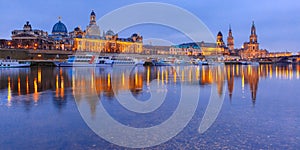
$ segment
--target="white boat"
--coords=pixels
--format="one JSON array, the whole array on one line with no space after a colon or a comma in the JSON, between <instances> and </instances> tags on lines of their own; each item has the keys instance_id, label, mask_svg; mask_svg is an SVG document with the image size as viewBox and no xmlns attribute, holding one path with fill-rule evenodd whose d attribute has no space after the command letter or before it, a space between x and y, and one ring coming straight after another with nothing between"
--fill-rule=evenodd
<instances>
[{"instance_id":1,"label":"white boat","mask_svg":"<svg viewBox=\"0 0 300 150\"><path fill-rule=\"evenodd\" d=\"M109 56L104 56L86 55L72 55L68 57L68 59L64 62L59 62L55 63L56 66L61 67L103 67L112 66L113 62Z\"/></svg>"},{"instance_id":2,"label":"white boat","mask_svg":"<svg viewBox=\"0 0 300 150\"><path fill-rule=\"evenodd\" d=\"M241 61L240 64L242 65L246 65L259 66L259 62L251 61Z\"/></svg>"},{"instance_id":3,"label":"white boat","mask_svg":"<svg viewBox=\"0 0 300 150\"><path fill-rule=\"evenodd\" d=\"M0 60L0 68L13 68L26 67L30 67L31 64L27 62L26 63L22 63L17 60L13 59L4 59Z\"/></svg>"},{"instance_id":4,"label":"white boat","mask_svg":"<svg viewBox=\"0 0 300 150\"><path fill-rule=\"evenodd\" d=\"M203 61L199 60L198 63L198 65L208 65L208 62L207 61Z\"/></svg>"},{"instance_id":5,"label":"white boat","mask_svg":"<svg viewBox=\"0 0 300 150\"><path fill-rule=\"evenodd\" d=\"M144 63L144 61L139 61L135 59L133 59L129 57L118 57L114 56L111 58L112 64L112 66L129 66L134 65L132 66L139 65L143 65Z\"/></svg>"}]
</instances>

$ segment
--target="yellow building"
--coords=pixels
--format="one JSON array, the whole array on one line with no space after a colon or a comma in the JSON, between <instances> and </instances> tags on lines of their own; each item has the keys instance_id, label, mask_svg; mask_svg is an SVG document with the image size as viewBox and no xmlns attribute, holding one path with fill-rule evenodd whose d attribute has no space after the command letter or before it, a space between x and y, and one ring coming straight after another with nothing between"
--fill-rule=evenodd
<instances>
[{"instance_id":1,"label":"yellow building","mask_svg":"<svg viewBox=\"0 0 300 150\"><path fill-rule=\"evenodd\" d=\"M78 26L71 34L71 35L74 39L73 40L73 48L71 48L75 51L95 52L116 53L142 53L143 49L143 37L136 33L131 36L132 37L126 38L119 38L117 33L116 35L112 30L110 30L105 33L104 31L102 37L100 34L100 29L98 25L96 23L96 15L94 11L93 10L90 16L90 22L88 26L87 27L86 31L82 31Z\"/></svg>"},{"instance_id":2,"label":"yellow building","mask_svg":"<svg viewBox=\"0 0 300 150\"><path fill-rule=\"evenodd\" d=\"M253 21L251 29L250 41L244 43L243 48L239 53L242 59L248 59L259 58L266 57L267 53L268 53L267 50L260 50L259 48L259 44L257 39L258 39L256 32L256 29L254 23Z\"/></svg>"}]
</instances>

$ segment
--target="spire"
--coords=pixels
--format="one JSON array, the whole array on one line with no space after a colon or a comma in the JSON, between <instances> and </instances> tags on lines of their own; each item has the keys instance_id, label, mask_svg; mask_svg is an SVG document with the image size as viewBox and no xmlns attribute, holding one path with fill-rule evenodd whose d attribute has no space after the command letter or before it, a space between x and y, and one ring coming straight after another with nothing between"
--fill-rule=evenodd
<instances>
[{"instance_id":1,"label":"spire","mask_svg":"<svg viewBox=\"0 0 300 150\"><path fill-rule=\"evenodd\" d=\"M232 37L232 31L230 23L229 26L229 31L228 36L231 37Z\"/></svg>"},{"instance_id":2,"label":"spire","mask_svg":"<svg viewBox=\"0 0 300 150\"><path fill-rule=\"evenodd\" d=\"M255 26L254 21L252 21L251 34L254 35L256 34L256 30Z\"/></svg>"}]
</instances>

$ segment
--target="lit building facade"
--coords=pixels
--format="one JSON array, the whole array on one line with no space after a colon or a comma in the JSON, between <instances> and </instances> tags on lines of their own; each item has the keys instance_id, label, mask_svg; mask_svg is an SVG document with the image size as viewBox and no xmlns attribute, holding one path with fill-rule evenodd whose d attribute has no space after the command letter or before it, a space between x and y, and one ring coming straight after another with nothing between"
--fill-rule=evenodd
<instances>
[{"instance_id":1,"label":"lit building facade","mask_svg":"<svg viewBox=\"0 0 300 150\"><path fill-rule=\"evenodd\" d=\"M222 56L225 54L225 50L227 49L223 40L223 36L221 32L218 32L217 37L217 39L216 43L207 43L203 41L201 42L185 43L177 45L174 45L170 47L169 51L171 55L180 55L199 56Z\"/></svg>"},{"instance_id":2,"label":"lit building facade","mask_svg":"<svg viewBox=\"0 0 300 150\"><path fill-rule=\"evenodd\" d=\"M184 44L175 45L171 46L169 50L171 55L199 55L201 54L201 50L199 45L197 44L199 43L182 43Z\"/></svg>"},{"instance_id":3,"label":"lit building facade","mask_svg":"<svg viewBox=\"0 0 300 150\"><path fill-rule=\"evenodd\" d=\"M254 22L252 24L251 31L250 40L249 42L245 42L242 49L239 52L240 55L242 59L248 59L259 58L266 57L266 56L268 52L265 50L260 50L259 48L258 37L256 33L256 30Z\"/></svg>"},{"instance_id":4,"label":"lit building facade","mask_svg":"<svg viewBox=\"0 0 300 150\"><path fill-rule=\"evenodd\" d=\"M96 22L96 15L94 11L93 10L90 16L90 22L86 29L86 31L83 31L78 27L72 32L70 34L71 37L73 37L73 46L72 50L76 51L95 52L116 53L142 53L143 51L143 37L138 34L133 34L131 37L127 38L119 38L117 33L116 35L112 30L107 31L106 33L104 32L102 37L101 34L100 29Z\"/></svg>"},{"instance_id":5,"label":"lit building facade","mask_svg":"<svg viewBox=\"0 0 300 150\"><path fill-rule=\"evenodd\" d=\"M49 49L49 44L50 46L51 42L48 38L48 33L42 30L33 29L35 30L33 30L31 25L28 20L22 29L24 30L13 30L12 33L12 37L11 35L12 40L7 43L7 45L9 48L26 49Z\"/></svg>"}]
</instances>

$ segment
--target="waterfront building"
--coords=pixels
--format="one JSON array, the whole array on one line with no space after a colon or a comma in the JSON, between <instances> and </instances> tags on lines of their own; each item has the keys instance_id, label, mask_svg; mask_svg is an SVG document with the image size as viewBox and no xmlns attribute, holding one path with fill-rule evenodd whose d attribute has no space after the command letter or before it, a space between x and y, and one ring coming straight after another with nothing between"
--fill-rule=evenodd
<instances>
[{"instance_id":1,"label":"waterfront building","mask_svg":"<svg viewBox=\"0 0 300 150\"><path fill-rule=\"evenodd\" d=\"M283 57L289 57L293 56L293 53L291 52L269 52L267 55L268 58L272 58Z\"/></svg>"},{"instance_id":2,"label":"waterfront building","mask_svg":"<svg viewBox=\"0 0 300 150\"><path fill-rule=\"evenodd\" d=\"M36 29L32 29L32 27L28 20L24 26L23 25L23 30L13 30L12 33L12 37L11 35L12 40L9 42L7 44L9 48L26 49L49 49L49 45L51 45L51 41L48 38L48 33L45 31Z\"/></svg>"},{"instance_id":3,"label":"waterfront building","mask_svg":"<svg viewBox=\"0 0 300 150\"><path fill-rule=\"evenodd\" d=\"M199 56L223 56L225 53L227 49L223 40L223 36L221 32L218 32L217 36L217 40L216 43L207 43L203 41L201 42L183 43L184 44L175 45L171 46L169 50L170 54L175 55L180 55Z\"/></svg>"},{"instance_id":4,"label":"waterfront building","mask_svg":"<svg viewBox=\"0 0 300 150\"><path fill-rule=\"evenodd\" d=\"M251 32L251 36L250 34L249 42L245 42L243 45L243 48L239 51L239 55L240 55L242 59L250 59L257 58L266 57L266 56L268 52L265 50L260 50L259 48L258 37L256 33L256 28L254 22L252 23Z\"/></svg>"},{"instance_id":5,"label":"waterfront building","mask_svg":"<svg viewBox=\"0 0 300 150\"><path fill-rule=\"evenodd\" d=\"M201 54L201 50L199 45L198 44L198 43L193 42L195 43L185 43L177 45L175 45L171 46L169 50L171 55L194 55L196 56Z\"/></svg>"},{"instance_id":6,"label":"waterfront building","mask_svg":"<svg viewBox=\"0 0 300 150\"><path fill-rule=\"evenodd\" d=\"M218 43L206 43L202 41L202 42L199 43L199 44L201 48L201 54L204 56L223 56L224 54L224 49L225 51L224 44L222 46L222 42L221 45L218 45Z\"/></svg>"},{"instance_id":7,"label":"waterfront building","mask_svg":"<svg viewBox=\"0 0 300 150\"><path fill-rule=\"evenodd\" d=\"M198 56L202 55L203 56L222 56L224 53L224 47L218 46L218 43L206 43L203 41L201 42L185 43L177 45L172 45L169 50L171 55L183 55Z\"/></svg>"},{"instance_id":8,"label":"waterfront building","mask_svg":"<svg viewBox=\"0 0 300 150\"><path fill-rule=\"evenodd\" d=\"M52 29L52 34L48 36L50 40L53 41L52 49L61 50L71 50L72 46L71 40L69 35L68 32L67 28L65 24L61 22L61 18L59 16L59 21L54 25Z\"/></svg>"},{"instance_id":9,"label":"waterfront building","mask_svg":"<svg viewBox=\"0 0 300 150\"><path fill-rule=\"evenodd\" d=\"M116 53L142 53L143 51L143 37L138 34L134 33L131 37L127 38L119 38L117 33L116 35L112 30L108 30L105 34L105 31L101 37L100 27L97 25L96 20L96 14L93 10L90 15L90 22L86 29L86 31L82 31L79 27L77 28L72 32L71 33L71 37L73 37L73 46L72 50L76 51L95 52Z\"/></svg>"},{"instance_id":10,"label":"waterfront building","mask_svg":"<svg viewBox=\"0 0 300 150\"><path fill-rule=\"evenodd\" d=\"M143 45L143 54L150 55L167 55L171 53L169 51L171 47L169 46L159 46L147 45Z\"/></svg>"}]
</instances>

